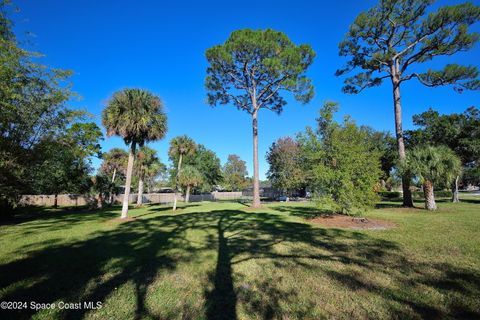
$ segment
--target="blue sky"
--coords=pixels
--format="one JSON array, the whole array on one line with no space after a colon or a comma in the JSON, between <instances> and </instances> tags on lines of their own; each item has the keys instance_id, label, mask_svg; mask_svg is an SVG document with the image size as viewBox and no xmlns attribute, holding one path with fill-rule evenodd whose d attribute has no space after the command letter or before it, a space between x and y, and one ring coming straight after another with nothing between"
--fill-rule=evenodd
<instances>
[{"instance_id":1,"label":"blue sky","mask_svg":"<svg viewBox=\"0 0 480 320\"><path fill-rule=\"evenodd\" d=\"M86 109L93 114L97 123L101 126L101 112L112 93L126 87L139 87L151 90L163 98L168 116L169 131L165 139L149 145L157 150L163 162L168 162L167 153L169 140L177 135L186 134L217 153L223 164L229 154L236 153L246 160L250 175L252 171L251 119L248 114L229 106L210 107L206 103L206 93L203 84L207 65L204 54L207 48L224 42L232 31L243 28L263 29L270 28L285 32L296 44L309 43L318 55L308 74L314 81L316 96L308 105L301 105L290 98L282 115L278 116L267 110L262 110L259 115L259 141L260 175L263 180L268 168L265 155L271 143L280 137L294 134L315 123L319 108L327 99L341 103L339 118L348 113L360 124L371 126L376 129L394 131L391 88L389 83L363 92L358 95L346 95L341 92L342 79L334 76L334 71L343 65L344 59L338 56L338 45L356 15L377 3L371 0L312 1L251 1L89 1L30 1L14 1L20 11L12 16L17 34L30 43L28 48L46 54L41 62L53 67L73 70L75 74L72 78L73 88L82 98L69 104L74 107ZM411 128L411 116L432 107L443 113L460 112L469 106L479 104L480 92L455 93L451 87L427 88L412 80L402 87L404 129ZM480 49L477 45L473 50L453 57L439 59L429 66L440 66L447 62L453 62L478 65ZM102 147L105 152L113 147L125 147L122 139L114 137L103 140ZM462 2L462 1L437 1L435 6ZM94 165L98 166L99 160L94 158ZM34 35L21 36L28 31ZM473 29L480 31L478 24ZM473 2L480 5L479 0Z\"/></svg>"}]
</instances>

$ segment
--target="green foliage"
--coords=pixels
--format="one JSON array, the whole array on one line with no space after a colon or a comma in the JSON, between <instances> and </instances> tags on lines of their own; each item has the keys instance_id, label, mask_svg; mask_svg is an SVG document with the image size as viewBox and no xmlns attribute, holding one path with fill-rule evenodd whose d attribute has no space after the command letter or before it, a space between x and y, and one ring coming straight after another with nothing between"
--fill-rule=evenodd
<instances>
[{"instance_id":1,"label":"green foliage","mask_svg":"<svg viewBox=\"0 0 480 320\"><path fill-rule=\"evenodd\" d=\"M37 193L43 190L65 190L72 191L85 188L86 174L90 171L88 157L100 153L98 142L102 134L94 123L85 123L85 112L70 110L65 103L74 95L68 82L71 71L53 69L35 62L40 55L20 48L12 29L12 24L7 15L6 1L1 1L0 6L0 158L0 206L3 214L16 206L19 195L23 193Z\"/></svg>"},{"instance_id":2,"label":"green foliage","mask_svg":"<svg viewBox=\"0 0 480 320\"><path fill-rule=\"evenodd\" d=\"M233 154L229 154L227 161L223 167L224 188L227 190L236 191L240 191L247 187L249 183L247 179L248 174L245 161L241 159L239 155Z\"/></svg>"},{"instance_id":3,"label":"green foliage","mask_svg":"<svg viewBox=\"0 0 480 320\"><path fill-rule=\"evenodd\" d=\"M102 114L102 122L107 131L108 136L116 135L122 137L127 145L133 143L143 146L144 143L162 139L165 135L167 131L167 117L163 110L163 105L159 97L145 90L139 89L124 89L113 94Z\"/></svg>"},{"instance_id":4,"label":"green foliage","mask_svg":"<svg viewBox=\"0 0 480 320\"><path fill-rule=\"evenodd\" d=\"M196 143L189 137L185 135L181 136L179 136L174 138L170 141L170 145L168 153L171 159L176 161L177 162L180 155L183 156L189 156L193 155L196 151Z\"/></svg>"},{"instance_id":5,"label":"green foliage","mask_svg":"<svg viewBox=\"0 0 480 320\"><path fill-rule=\"evenodd\" d=\"M196 168L203 175L202 183L195 188L198 190L207 192L212 191L213 188L223 180L220 161L214 151L207 149L204 145L200 144L197 145L192 139L186 136L180 136L172 139L169 152L170 159L173 165L170 170L170 177L172 182L177 178L179 155L182 154L182 164L190 165Z\"/></svg>"},{"instance_id":6,"label":"green foliage","mask_svg":"<svg viewBox=\"0 0 480 320\"><path fill-rule=\"evenodd\" d=\"M367 141L370 146L371 150L378 152L380 155L381 168L383 173L381 178L386 181L391 180L392 176L393 177L391 173L398 161L398 156L397 151L396 140L389 132L385 132L377 131L369 127L363 126L362 125L361 130L365 131L367 137Z\"/></svg>"},{"instance_id":7,"label":"green foliage","mask_svg":"<svg viewBox=\"0 0 480 320\"><path fill-rule=\"evenodd\" d=\"M309 45L304 44L297 46L291 42L285 34L270 29L260 30L243 29L232 32L229 38L223 45L214 46L206 51L206 55L209 65L205 82L208 93L208 100L211 105L232 103L238 108L252 114L261 108L267 108L280 114L286 102L279 93L282 91L291 91L297 100L306 103L313 97L313 87L310 80L304 74L307 68L312 64L315 54Z\"/></svg>"},{"instance_id":8,"label":"green foliage","mask_svg":"<svg viewBox=\"0 0 480 320\"><path fill-rule=\"evenodd\" d=\"M443 184L449 185L461 171L461 161L457 155L452 150L445 146L418 146L411 150L404 161L400 163L399 168L403 171L407 170L417 177L421 183L430 182L434 185Z\"/></svg>"},{"instance_id":9,"label":"green foliage","mask_svg":"<svg viewBox=\"0 0 480 320\"><path fill-rule=\"evenodd\" d=\"M155 150L150 148L146 146L142 146L137 152L135 164L134 169L135 178L134 184L138 183L138 179L142 179L146 184L147 190L151 190L155 186L156 182L155 179L161 174L166 171L166 167L159 159Z\"/></svg>"},{"instance_id":10,"label":"green foliage","mask_svg":"<svg viewBox=\"0 0 480 320\"><path fill-rule=\"evenodd\" d=\"M110 194L111 190L112 192L111 185L111 178L108 176L104 174L97 174L99 175L95 175L92 179L92 183L91 192L92 193L94 198L98 195L98 200L94 201L95 205L95 207L102 207L105 201Z\"/></svg>"},{"instance_id":11,"label":"green foliage","mask_svg":"<svg viewBox=\"0 0 480 320\"><path fill-rule=\"evenodd\" d=\"M126 169L128 160L128 152L122 149L118 148L112 148L107 152L102 154L102 163L100 167L100 171L101 173L112 177L115 170L115 174L119 179L114 180L123 180L126 173Z\"/></svg>"},{"instance_id":12,"label":"green foliage","mask_svg":"<svg viewBox=\"0 0 480 320\"><path fill-rule=\"evenodd\" d=\"M434 197L437 198L451 198L452 196L452 191L448 190L437 190L439 191L434 191ZM420 191L416 191L412 193L414 199L423 199L424 197L424 192Z\"/></svg>"},{"instance_id":13,"label":"green foliage","mask_svg":"<svg viewBox=\"0 0 480 320\"><path fill-rule=\"evenodd\" d=\"M26 175L25 180L30 187L30 192L34 194L58 194L63 192L70 193L83 193L88 192L91 186L91 179L89 175L92 171L90 157L100 155L100 148L99 141L103 139L103 135L99 127L94 123L74 123L63 132L42 141L37 148L38 155L42 161L35 166Z\"/></svg>"},{"instance_id":14,"label":"green foliage","mask_svg":"<svg viewBox=\"0 0 480 320\"><path fill-rule=\"evenodd\" d=\"M413 146L422 144L439 145L443 145L447 146L454 151L461 159L463 164L468 164L480 160L480 110L473 106L460 113L454 113L446 115L441 115L436 111L431 108L423 113L413 116L413 123L419 128L414 130L406 131L408 145Z\"/></svg>"},{"instance_id":15,"label":"green foliage","mask_svg":"<svg viewBox=\"0 0 480 320\"><path fill-rule=\"evenodd\" d=\"M303 167L303 161L300 144L289 136L284 138L281 138L272 144L267 154L266 159L270 166L267 175L273 186L283 191L293 191L301 188L305 186L305 177L306 173Z\"/></svg>"},{"instance_id":16,"label":"green foliage","mask_svg":"<svg viewBox=\"0 0 480 320\"><path fill-rule=\"evenodd\" d=\"M357 69L363 70L353 76L346 79L344 91L348 93L357 93L364 89L382 84L383 79L389 78L399 83L415 78L428 87L451 84L458 90L469 89L478 89L480 84L478 71L476 67L453 64L446 65L443 70L428 70L422 73L415 70L408 72L410 66L427 62L438 56L450 56L458 52L465 51L471 49L479 39L479 33L469 32L469 27L480 19L480 7L467 3L442 7L435 12L427 13L428 8L435 1L431 0L382 0L374 7L369 10L358 15L348 32L344 40L339 44L339 54L351 58L343 69L337 70L337 75L342 75Z\"/></svg>"},{"instance_id":17,"label":"green foliage","mask_svg":"<svg viewBox=\"0 0 480 320\"><path fill-rule=\"evenodd\" d=\"M368 142L368 137L366 132L360 128L347 116L342 123L333 122L333 114L337 109L337 105L333 103L328 103L321 109L317 133L310 128L298 137L304 158L304 163L308 171L308 178L309 184L315 192L321 204L330 206L334 211L350 214L359 213L373 207L379 197L373 189L381 177L379 152L373 150Z\"/></svg>"},{"instance_id":18,"label":"green foliage","mask_svg":"<svg viewBox=\"0 0 480 320\"><path fill-rule=\"evenodd\" d=\"M185 187L196 187L202 184L203 180L203 176L201 172L196 168L193 166L189 165L185 165L181 170L179 176L179 182L180 186Z\"/></svg>"},{"instance_id":19,"label":"green foliage","mask_svg":"<svg viewBox=\"0 0 480 320\"><path fill-rule=\"evenodd\" d=\"M221 165L220 160L214 151L207 149L203 144L198 144L194 155L190 157L187 156L185 163L190 165L194 167L201 173L202 177L202 183L195 187L201 191L210 192L217 185L222 182L223 178L222 173L222 169Z\"/></svg>"},{"instance_id":20,"label":"green foliage","mask_svg":"<svg viewBox=\"0 0 480 320\"><path fill-rule=\"evenodd\" d=\"M478 161L477 163L468 165L464 168L463 176L462 179L465 184L480 185L480 164Z\"/></svg>"}]
</instances>

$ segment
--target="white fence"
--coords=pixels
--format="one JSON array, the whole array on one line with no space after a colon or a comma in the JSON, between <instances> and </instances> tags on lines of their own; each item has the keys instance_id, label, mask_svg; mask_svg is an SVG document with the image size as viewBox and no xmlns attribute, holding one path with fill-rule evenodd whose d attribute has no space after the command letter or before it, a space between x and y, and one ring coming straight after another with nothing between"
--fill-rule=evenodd
<instances>
[{"instance_id":1,"label":"white fence","mask_svg":"<svg viewBox=\"0 0 480 320\"><path fill-rule=\"evenodd\" d=\"M210 193L197 195L190 195L190 202L212 201L231 200L241 200L249 197L242 195L242 192L214 192ZM67 194L62 194L57 196L57 202L58 206L85 206L97 200L95 196ZM55 202L55 195L22 195L20 202L22 205L53 206ZM149 194L143 194L143 203L159 204L166 203L172 203L174 199L174 193L151 193ZM121 194L114 197L114 201L117 203L122 203L124 194ZM129 203L136 203L137 199L137 194L130 194L129 199ZM178 201L184 201L184 197L178 193Z\"/></svg>"}]
</instances>

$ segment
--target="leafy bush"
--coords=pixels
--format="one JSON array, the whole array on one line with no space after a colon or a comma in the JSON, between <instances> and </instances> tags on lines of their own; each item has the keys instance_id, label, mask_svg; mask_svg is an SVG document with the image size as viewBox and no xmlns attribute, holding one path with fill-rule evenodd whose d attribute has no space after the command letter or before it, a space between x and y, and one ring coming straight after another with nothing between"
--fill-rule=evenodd
<instances>
[{"instance_id":1,"label":"leafy bush","mask_svg":"<svg viewBox=\"0 0 480 320\"><path fill-rule=\"evenodd\" d=\"M307 128L306 132L298 137L301 147L310 187L315 191L316 201L319 206L331 208L335 212L352 215L361 213L372 208L379 199L378 195L375 191L375 187L381 176L379 152L372 150L366 132L359 127L347 116L342 123L338 123L333 120L333 116L338 108L336 103L328 103L320 110L320 118L317 119L318 127L316 133L312 128Z\"/></svg>"}]
</instances>

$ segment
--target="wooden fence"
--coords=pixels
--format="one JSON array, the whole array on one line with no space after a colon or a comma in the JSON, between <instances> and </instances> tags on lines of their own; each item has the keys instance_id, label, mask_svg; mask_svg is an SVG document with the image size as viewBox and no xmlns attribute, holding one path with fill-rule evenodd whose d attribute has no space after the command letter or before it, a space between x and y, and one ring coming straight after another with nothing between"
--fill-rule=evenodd
<instances>
[{"instance_id":1,"label":"wooden fence","mask_svg":"<svg viewBox=\"0 0 480 320\"><path fill-rule=\"evenodd\" d=\"M231 200L241 200L249 197L243 195L242 192L213 192L199 195L190 195L190 202L212 201ZM62 194L57 196L57 202L58 206L83 206L91 204L97 201L96 197L88 195ZM55 195L22 195L20 202L23 205L46 206L53 206L55 201ZM174 198L174 193L151 193L149 194L143 194L143 203L159 204L172 203ZM123 193L114 197L114 203L123 203ZM129 203L136 203L137 199L137 194L130 194L129 199ZM184 197L178 193L178 201L184 201Z\"/></svg>"}]
</instances>

